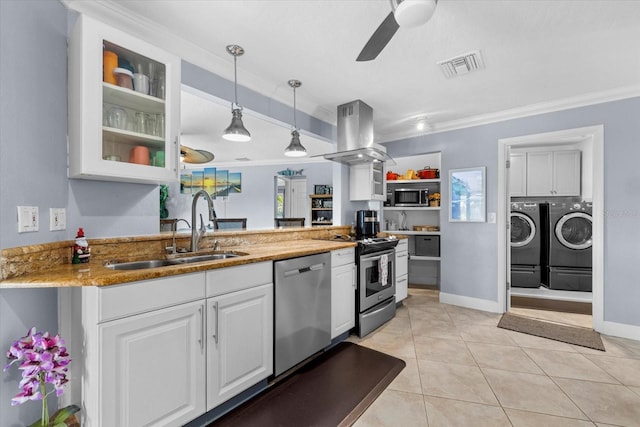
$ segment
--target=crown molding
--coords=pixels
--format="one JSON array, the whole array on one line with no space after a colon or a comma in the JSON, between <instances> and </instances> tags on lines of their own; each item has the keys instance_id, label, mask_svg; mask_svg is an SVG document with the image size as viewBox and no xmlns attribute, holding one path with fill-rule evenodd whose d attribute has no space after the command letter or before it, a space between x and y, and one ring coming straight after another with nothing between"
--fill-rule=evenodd
<instances>
[{"instance_id":1,"label":"crown molding","mask_svg":"<svg viewBox=\"0 0 640 427\"><path fill-rule=\"evenodd\" d=\"M572 97L534 104L487 114L479 115L456 120L431 124L431 129L427 132L409 132L387 135L379 143L385 143L437 133L483 125L531 116L554 112L591 105L603 103L640 96L640 85L633 85L600 92L595 92Z\"/></svg>"}]
</instances>

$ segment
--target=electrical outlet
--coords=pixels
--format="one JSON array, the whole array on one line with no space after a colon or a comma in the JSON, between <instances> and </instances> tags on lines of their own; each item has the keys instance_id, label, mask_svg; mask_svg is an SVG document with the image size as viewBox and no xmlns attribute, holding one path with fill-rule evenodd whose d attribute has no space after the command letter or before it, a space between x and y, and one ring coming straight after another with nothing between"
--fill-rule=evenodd
<instances>
[{"instance_id":1,"label":"electrical outlet","mask_svg":"<svg viewBox=\"0 0 640 427\"><path fill-rule=\"evenodd\" d=\"M66 208L50 208L49 211L50 227L50 231L57 231L66 229Z\"/></svg>"},{"instance_id":2,"label":"electrical outlet","mask_svg":"<svg viewBox=\"0 0 640 427\"><path fill-rule=\"evenodd\" d=\"M18 233L30 232L34 232L39 230L39 210L37 206L17 206L18 214Z\"/></svg>"}]
</instances>

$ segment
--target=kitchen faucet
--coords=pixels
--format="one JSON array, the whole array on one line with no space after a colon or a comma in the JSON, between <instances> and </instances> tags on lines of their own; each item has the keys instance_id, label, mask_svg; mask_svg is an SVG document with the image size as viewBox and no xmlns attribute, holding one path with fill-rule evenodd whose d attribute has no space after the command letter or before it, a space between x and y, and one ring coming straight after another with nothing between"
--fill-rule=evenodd
<instances>
[{"instance_id":1,"label":"kitchen faucet","mask_svg":"<svg viewBox=\"0 0 640 427\"><path fill-rule=\"evenodd\" d=\"M193 196L191 218L191 252L198 252L199 241L206 232L206 229L201 214L200 219L201 222L199 231L196 228L196 207L198 198L202 196L205 198L208 204L209 216L209 221L214 221L217 217L211 197L205 190L200 190Z\"/></svg>"},{"instance_id":2,"label":"kitchen faucet","mask_svg":"<svg viewBox=\"0 0 640 427\"><path fill-rule=\"evenodd\" d=\"M191 226L187 220L185 219L180 218L175 220L173 224L172 239L172 245L170 246L164 247L167 252L167 253L174 254L177 252L179 252L176 243L176 239L177 225L180 221L184 221L190 229L192 227ZM181 249L181 251L186 251L186 249Z\"/></svg>"}]
</instances>

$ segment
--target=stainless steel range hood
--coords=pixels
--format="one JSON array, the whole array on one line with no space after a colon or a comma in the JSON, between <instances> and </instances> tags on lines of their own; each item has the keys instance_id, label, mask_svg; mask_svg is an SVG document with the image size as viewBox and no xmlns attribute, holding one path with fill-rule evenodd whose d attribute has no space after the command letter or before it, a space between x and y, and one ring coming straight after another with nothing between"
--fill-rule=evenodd
<instances>
[{"instance_id":1,"label":"stainless steel range hood","mask_svg":"<svg viewBox=\"0 0 640 427\"><path fill-rule=\"evenodd\" d=\"M365 163L380 162L388 160L385 147L373 142L373 112L372 108L361 100L356 100L337 107L337 152L323 155L325 159L349 165Z\"/></svg>"}]
</instances>

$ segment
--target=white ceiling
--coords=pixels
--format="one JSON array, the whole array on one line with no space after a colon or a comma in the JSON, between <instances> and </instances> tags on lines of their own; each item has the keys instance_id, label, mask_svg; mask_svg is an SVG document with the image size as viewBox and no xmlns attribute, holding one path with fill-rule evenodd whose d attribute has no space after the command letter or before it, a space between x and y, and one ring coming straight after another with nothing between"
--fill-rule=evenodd
<instances>
[{"instance_id":1,"label":"white ceiling","mask_svg":"<svg viewBox=\"0 0 640 427\"><path fill-rule=\"evenodd\" d=\"M302 80L303 86L296 91L298 109L335 124L337 105L360 98L373 108L376 140L382 142L420 134L415 128L417 121L424 118L430 126L421 133L435 132L485 118L496 117L499 112L520 111L525 113L534 107L586 103L640 94L640 0L439 0L434 16L426 25L411 29L401 28L376 60L356 63L356 57L373 32L390 11L388 0L181 0L108 0L100 3L110 11L124 14L147 28L147 32L186 60L233 81L233 58L224 50L227 44L240 44L247 53L238 59L238 83L287 104L292 104L292 92L286 81L292 78ZM481 50L486 69L447 80L436 62L475 50ZM289 139L287 128L274 144L270 151L280 157ZM197 120L182 115L184 134L196 133ZM226 119L216 123L214 139L229 124L230 112L226 105ZM257 153L258 145L252 142L244 149L247 157L267 155ZM185 95L185 113L201 107L188 107L191 97ZM258 141L257 125L254 129L247 118L247 126ZM67 4L80 9L81 0L67 0ZM216 148L219 159L224 149ZM201 120L211 122L204 114Z\"/></svg>"}]
</instances>

